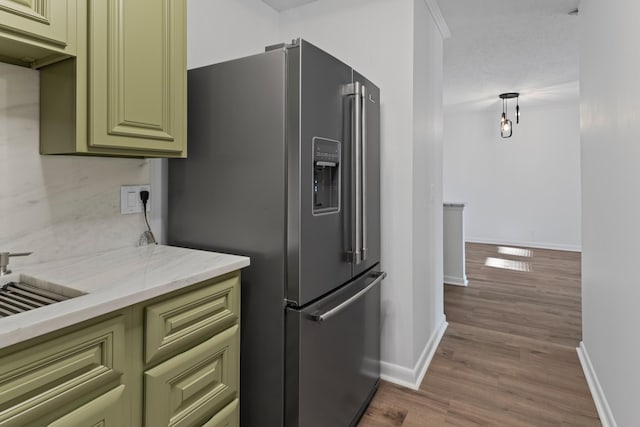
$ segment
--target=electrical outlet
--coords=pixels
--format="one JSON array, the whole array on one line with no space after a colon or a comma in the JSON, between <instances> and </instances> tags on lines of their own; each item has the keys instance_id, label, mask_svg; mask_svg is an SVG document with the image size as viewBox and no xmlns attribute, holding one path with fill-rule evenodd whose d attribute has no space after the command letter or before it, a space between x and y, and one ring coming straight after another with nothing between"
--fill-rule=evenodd
<instances>
[{"instance_id":1,"label":"electrical outlet","mask_svg":"<svg viewBox=\"0 0 640 427\"><path fill-rule=\"evenodd\" d=\"M133 186L121 186L121 214L127 214L142 213L143 207L140 197L140 191L147 190L145 191L150 191L150 185L137 185ZM147 212L150 212L150 208L151 192L147 205Z\"/></svg>"}]
</instances>

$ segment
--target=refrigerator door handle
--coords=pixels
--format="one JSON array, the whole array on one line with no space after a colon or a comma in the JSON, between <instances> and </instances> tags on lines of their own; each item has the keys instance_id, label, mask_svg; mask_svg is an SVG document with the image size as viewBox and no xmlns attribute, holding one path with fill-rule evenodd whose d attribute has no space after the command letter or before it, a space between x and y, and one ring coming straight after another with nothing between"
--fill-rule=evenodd
<instances>
[{"instance_id":1,"label":"refrigerator door handle","mask_svg":"<svg viewBox=\"0 0 640 427\"><path fill-rule=\"evenodd\" d=\"M374 281L354 295L349 298L337 306L328 310L323 313L319 314L314 314L310 316L311 320L318 322L323 322L333 317L354 303L359 299L365 295L368 291L374 287L379 283L387 276L387 272L375 272L376 278Z\"/></svg>"},{"instance_id":2,"label":"refrigerator door handle","mask_svg":"<svg viewBox=\"0 0 640 427\"><path fill-rule=\"evenodd\" d=\"M361 84L356 81L354 85L354 89L355 95L354 99L355 103L355 150L354 157L355 199L355 207L354 211L355 215L354 246L354 258L353 262L357 265L362 262L362 255L360 250L361 246L361 210L362 206L361 191L361 140L362 136L361 131L362 112L361 93Z\"/></svg>"},{"instance_id":3,"label":"refrigerator door handle","mask_svg":"<svg viewBox=\"0 0 640 427\"><path fill-rule=\"evenodd\" d=\"M367 106L366 87L362 84L361 91L362 110L361 125L361 142L362 146L361 151L361 163L362 161L361 172L362 176L361 180L362 218L362 237L361 260L365 261L367 257L367 172L366 168L367 160L366 154L367 150L367 134L366 130Z\"/></svg>"},{"instance_id":4,"label":"refrigerator door handle","mask_svg":"<svg viewBox=\"0 0 640 427\"><path fill-rule=\"evenodd\" d=\"M350 247L347 252L348 258L350 262L357 265L362 263L362 209L362 157L361 153L362 143L362 87L361 82L356 82L346 85L343 90L343 95L353 97L354 106L353 109L354 118L352 128L353 141L351 145L352 156L352 171L350 184L354 190L352 200L351 233L350 240Z\"/></svg>"}]
</instances>

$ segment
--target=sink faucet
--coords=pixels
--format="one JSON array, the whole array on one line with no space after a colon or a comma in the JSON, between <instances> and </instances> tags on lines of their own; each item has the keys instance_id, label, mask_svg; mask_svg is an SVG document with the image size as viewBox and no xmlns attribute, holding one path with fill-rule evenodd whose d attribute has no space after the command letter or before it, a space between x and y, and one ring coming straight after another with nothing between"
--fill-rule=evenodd
<instances>
[{"instance_id":1,"label":"sink faucet","mask_svg":"<svg viewBox=\"0 0 640 427\"><path fill-rule=\"evenodd\" d=\"M0 252L0 277L11 273L11 270L8 269L9 262L9 258L12 257L23 256L27 256L32 254L32 252L16 253L4 252Z\"/></svg>"}]
</instances>

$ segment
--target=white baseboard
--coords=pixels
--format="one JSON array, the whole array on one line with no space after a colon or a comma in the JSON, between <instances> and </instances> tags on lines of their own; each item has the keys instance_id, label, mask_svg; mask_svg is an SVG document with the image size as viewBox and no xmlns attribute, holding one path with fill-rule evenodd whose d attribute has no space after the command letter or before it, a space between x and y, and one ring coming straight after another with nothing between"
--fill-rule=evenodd
<instances>
[{"instance_id":1,"label":"white baseboard","mask_svg":"<svg viewBox=\"0 0 640 427\"><path fill-rule=\"evenodd\" d=\"M418 390L421 383L434 356L438 346L445 332L448 325L446 321L446 316L443 315L442 321L438 328L434 331L432 335L426 344L417 362L413 368L410 368L387 362L381 361L381 379L389 382L415 390Z\"/></svg>"},{"instance_id":2,"label":"white baseboard","mask_svg":"<svg viewBox=\"0 0 640 427\"><path fill-rule=\"evenodd\" d=\"M539 242L517 241L507 241L499 239L492 239L471 237L467 237L464 241L471 243L478 243L498 245L522 247L557 250L576 252L582 252L581 245L562 244Z\"/></svg>"},{"instance_id":3,"label":"white baseboard","mask_svg":"<svg viewBox=\"0 0 640 427\"><path fill-rule=\"evenodd\" d=\"M468 281L466 277L466 275L464 278L449 276L445 275L443 280L445 284L460 286L464 286L464 287L468 286Z\"/></svg>"},{"instance_id":4,"label":"white baseboard","mask_svg":"<svg viewBox=\"0 0 640 427\"><path fill-rule=\"evenodd\" d=\"M617 427L614 417L605 395L592 364L584 342L581 341L579 346L576 350L590 390L593 399L595 403L598 414L603 427Z\"/></svg>"}]
</instances>

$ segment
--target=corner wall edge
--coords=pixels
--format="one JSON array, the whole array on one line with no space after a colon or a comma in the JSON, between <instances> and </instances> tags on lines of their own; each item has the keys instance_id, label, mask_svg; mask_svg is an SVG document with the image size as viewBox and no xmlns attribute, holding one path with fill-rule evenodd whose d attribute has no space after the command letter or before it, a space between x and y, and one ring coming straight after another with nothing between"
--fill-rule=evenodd
<instances>
[{"instance_id":1,"label":"corner wall edge","mask_svg":"<svg viewBox=\"0 0 640 427\"><path fill-rule=\"evenodd\" d=\"M413 368L409 368L388 362L381 361L381 379L388 382L414 390L418 390L420 386L442 338L448 326L445 315L443 315L441 323L434 331L430 338L427 342L418 360Z\"/></svg>"},{"instance_id":2,"label":"corner wall edge","mask_svg":"<svg viewBox=\"0 0 640 427\"><path fill-rule=\"evenodd\" d=\"M599 417L603 427L618 427L612 412L591 361L583 340L579 345L576 349L580 362L583 371L590 391L596 407Z\"/></svg>"},{"instance_id":3,"label":"corner wall edge","mask_svg":"<svg viewBox=\"0 0 640 427\"><path fill-rule=\"evenodd\" d=\"M443 39L447 39L451 37L451 33L449 28L445 20L441 10L436 0L424 0L441 34Z\"/></svg>"}]
</instances>

